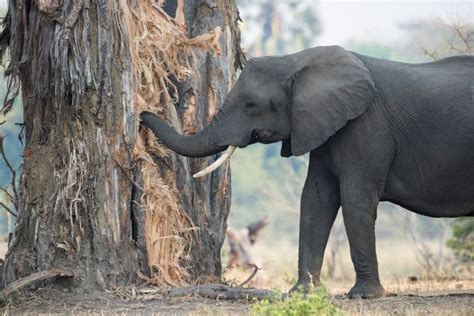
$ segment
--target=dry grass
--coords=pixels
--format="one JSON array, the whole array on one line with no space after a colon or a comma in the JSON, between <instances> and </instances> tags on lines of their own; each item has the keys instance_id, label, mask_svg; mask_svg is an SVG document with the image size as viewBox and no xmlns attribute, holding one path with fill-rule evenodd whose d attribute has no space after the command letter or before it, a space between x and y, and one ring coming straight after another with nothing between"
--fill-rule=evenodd
<instances>
[{"instance_id":1,"label":"dry grass","mask_svg":"<svg viewBox=\"0 0 474 316\"><path fill-rule=\"evenodd\" d=\"M170 18L161 7L162 1L137 0L135 6L129 2L124 15L124 23L129 34L135 87L134 96L134 103L136 115L145 110L154 112L171 123L180 132L181 126L173 103L177 95L176 88L171 78L181 81L187 80L191 75L196 75L192 68L193 56L193 49L197 47L214 50L215 54L221 54L218 40L221 30L217 28L212 32L189 40L185 34L183 3L179 2L176 19ZM142 171L144 191L140 201L141 205L146 211L146 240L149 265L153 275L145 276L149 282L159 285L176 285L185 283L187 277L186 268L187 257L185 250L190 241L193 224L183 210L179 202L174 171L168 169L162 175L153 157L166 157L170 154L167 149L159 145L149 129L143 129L140 134L134 151L136 163ZM187 113L186 117L192 117L192 113ZM190 110L196 110L191 105Z\"/></svg>"}]
</instances>

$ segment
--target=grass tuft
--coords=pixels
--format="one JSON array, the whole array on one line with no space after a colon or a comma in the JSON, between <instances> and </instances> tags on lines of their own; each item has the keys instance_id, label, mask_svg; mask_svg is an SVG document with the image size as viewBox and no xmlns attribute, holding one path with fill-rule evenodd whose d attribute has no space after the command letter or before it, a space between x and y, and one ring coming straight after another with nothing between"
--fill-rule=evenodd
<instances>
[{"instance_id":1,"label":"grass tuft","mask_svg":"<svg viewBox=\"0 0 474 316\"><path fill-rule=\"evenodd\" d=\"M339 309L333 304L325 287L320 286L311 288L309 294L305 294L298 292L293 293L287 298L282 300L278 298L272 299L267 299L259 302L252 305L251 310L251 315L285 316L328 315L340 315L341 313Z\"/></svg>"}]
</instances>

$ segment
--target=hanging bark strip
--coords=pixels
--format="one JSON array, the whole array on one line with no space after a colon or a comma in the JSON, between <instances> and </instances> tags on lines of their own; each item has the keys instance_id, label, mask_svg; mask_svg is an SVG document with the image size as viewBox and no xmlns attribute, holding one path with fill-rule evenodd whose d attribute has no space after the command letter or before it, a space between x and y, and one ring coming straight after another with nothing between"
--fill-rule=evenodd
<instances>
[{"instance_id":1,"label":"hanging bark strip","mask_svg":"<svg viewBox=\"0 0 474 316\"><path fill-rule=\"evenodd\" d=\"M235 69L228 65L240 51L233 51L228 45L233 33L223 34L221 28L237 21L220 16L228 9L222 0L215 9L208 12L209 7L207 1L195 7L194 28L198 25L205 8L207 18L202 21L208 23L208 14L217 14L221 20L215 21L198 33L185 33L185 29L192 29L193 25L185 26L185 10L191 11L191 5L184 6L184 2L178 1L167 13L149 1L137 1L135 6L129 6L130 18L127 22L133 40L131 47L137 90L135 96L135 106L139 111L146 110L158 113L183 133L194 133L206 120L204 115L209 109L217 107L216 102L222 102L232 81ZM144 172L139 176L144 190L138 194L141 208L145 210L145 229L143 245L146 245L149 274L154 281L146 281L155 284L179 285L189 279L190 273L205 280L208 276L218 277L220 273L219 251L225 235L206 236L209 223L215 221L221 231L228 213L230 196L228 170L210 183L194 183L190 177L193 162L184 157L180 157L158 144L150 131L146 129L140 134L135 151L138 167ZM196 94L210 90L219 73L229 73L226 81L217 83L219 98L214 94L199 103ZM194 270L210 252L214 257L199 271ZM218 216L202 221L202 216L212 210ZM217 186L215 190L227 192L216 197L214 192L209 191L209 185ZM228 54L222 57L222 45ZM159 168L160 162L166 164L167 168ZM200 91L201 84L210 86ZM205 71L198 69L202 64L206 67ZM175 19L169 19L174 13ZM199 197L199 192L206 194ZM237 14L234 6L233 14Z\"/></svg>"}]
</instances>

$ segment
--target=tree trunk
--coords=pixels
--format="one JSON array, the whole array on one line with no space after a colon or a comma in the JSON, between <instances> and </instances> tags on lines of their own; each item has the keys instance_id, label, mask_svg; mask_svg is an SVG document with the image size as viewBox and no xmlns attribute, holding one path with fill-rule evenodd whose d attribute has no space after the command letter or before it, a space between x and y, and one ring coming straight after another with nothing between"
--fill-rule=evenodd
<instances>
[{"instance_id":1,"label":"tree trunk","mask_svg":"<svg viewBox=\"0 0 474 316\"><path fill-rule=\"evenodd\" d=\"M179 284L209 276L219 277L221 272L220 251L223 242L230 203L230 172L228 167L202 180L192 180L191 172L207 163L207 159L191 160L168 153L151 155L156 171L145 168L136 144L148 141L144 131L138 132L139 100L147 99L140 94L144 79L137 70L141 61L136 49L143 39L134 27L147 13L143 8L151 8L152 0L117 1L99 0L25 0L9 0L9 11L0 43L10 48L11 60L8 70L12 84L11 95L21 86L24 110L25 138L24 160L20 183L20 193L17 226L3 266L3 286L34 272L54 267L70 268L75 272L74 283L79 288L111 288L136 282L140 273L151 279L164 278L165 283ZM238 15L234 0L216 0L186 1L166 1L164 8L175 20L168 18L170 25L180 25L184 17L190 38L207 33L219 25L223 32L219 39L222 54L217 58L209 49L196 49L193 67L199 70L182 83L178 83L179 76L171 72L162 81L172 82L177 88L174 93L169 84L154 92L170 122L189 133L203 127L223 100L233 81L241 56L237 23ZM147 172L157 172L163 183L157 190L169 190L168 198L151 205L143 201L151 194ZM174 224L166 212L180 215L188 223L176 236L166 236L167 229ZM162 97L165 88L176 103ZM180 56L185 69L190 56ZM160 14L160 9L155 7L153 14ZM179 247L173 242L179 240Z\"/></svg>"}]
</instances>

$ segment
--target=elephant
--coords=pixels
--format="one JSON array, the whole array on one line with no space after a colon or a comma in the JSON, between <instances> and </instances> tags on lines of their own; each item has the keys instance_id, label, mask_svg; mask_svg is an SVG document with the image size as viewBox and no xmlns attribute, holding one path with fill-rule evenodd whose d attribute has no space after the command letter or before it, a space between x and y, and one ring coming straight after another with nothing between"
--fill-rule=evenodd
<instances>
[{"instance_id":1,"label":"elephant","mask_svg":"<svg viewBox=\"0 0 474 316\"><path fill-rule=\"evenodd\" d=\"M350 253L356 275L355 284L348 293L349 298L375 298L383 296L385 291L380 281L376 252L374 228L377 215L377 206L380 201L389 201L413 212L432 217L474 216L474 56L455 56L427 63L411 64L370 57L346 50L338 46L324 46L307 49L290 55L257 57L249 60L226 98L222 107L207 126L193 135L181 135L152 112L141 112L140 118L143 125L151 129L161 142L179 154L190 157L203 157L225 152L204 174L209 173L230 156L235 147L243 148L257 142L267 144L281 141L281 157L299 156L309 152L309 166L301 197L300 214L298 268L298 280L293 289L307 289L311 282L318 284L325 249L333 222L341 208L350 247Z\"/></svg>"}]
</instances>

